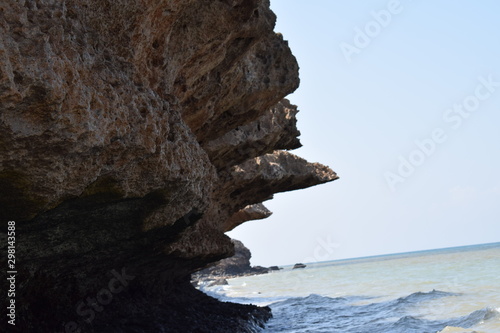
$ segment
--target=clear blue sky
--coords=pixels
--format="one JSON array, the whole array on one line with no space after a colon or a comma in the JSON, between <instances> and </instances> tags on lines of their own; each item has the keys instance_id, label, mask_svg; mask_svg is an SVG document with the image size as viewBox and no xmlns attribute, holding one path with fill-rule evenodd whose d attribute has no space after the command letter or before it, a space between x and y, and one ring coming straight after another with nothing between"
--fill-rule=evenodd
<instances>
[{"instance_id":1,"label":"clear blue sky","mask_svg":"<svg viewBox=\"0 0 500 333\"><path fill-rule=\"evenodd\" d=\"M275 213L269 219L247 223L227 234L242 241L252 250L254 265L282 265L305 261L320 261L500 241L500 2L493 0L471 1L429 1L271 0L271 6L278 17L276 30L284 35L300 65L301 86L289 99L299 106L298 123L304 147L294 152L299 156L328 165L341 176L337 181L305 190L280 194L265 204Z\"/></svg>"}]
</instances>

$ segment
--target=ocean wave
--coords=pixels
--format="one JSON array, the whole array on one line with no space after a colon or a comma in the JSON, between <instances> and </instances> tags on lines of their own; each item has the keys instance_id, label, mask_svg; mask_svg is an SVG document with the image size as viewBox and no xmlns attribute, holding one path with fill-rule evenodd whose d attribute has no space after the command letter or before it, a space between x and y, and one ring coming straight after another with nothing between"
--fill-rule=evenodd
<instances>
[{"instance_id":1,"label":"ocean wave","mask_svg":"<svg viewBox=\"0 0 500 333\"><path fill-rule=\"evenodd\" d=\"M273 316L265 332L286 332L303 333L307 332L328 333L340 332L345 333L433 333L441 331L448 326L459 327L466 329L487 321L500 318L500 312L493 308L486 308L475 311L466 316L441 320L432 320L412 315L412 308L420 303L443 297L460 295L458 294L435 290L428 292L417 292L404 297L384 302L356 305L358 301L372 299L368 297L360 296L339 297L335 298L312 294L306 297L295 297L269 305L273 311Z\"/></svg>"},{"instance_id":2,"label":"ocean wave","mask_svg":"<svg viewBox=\"0 0 500 333\"><path fill-rule=\"evenodd\" d=\"M454 319L449 326L455 326L460 327L469 328L479 323L480 323L495 319L500 318L500 312L496 309L490 307L475 311L469 315Z\"/></svg>"},{"instance_id":3,"label":"ocean wave","mask_svg":"<svg viewBox=\"0 0 500 333\"><path fill-rule=\"evenodd\" d=\"M443 320L428 320L411 316L406 316L400 319L390 327L395 331L409 333L434 333L443 330L447 327L453 327L467 329L479 324L499 317L500 313L494 309L490 308L485 308L473 312L470 314L462 317Z\"/></svg>"},{"instance_id":4,"label":"ocean wave","mask_svg":"<svg viewBox=\"0 0 500 333\"><path fill-rule=\"evenodd\" d=\"M460 294L456 293L442 291L436 290L435 289L429 292L416 292L404 297L398 298L397 302L410 303L415 303L419 302L432 300L445 297L454 296L460 296Z\"/></svg>"},{"instance_id":5,"label":"ocean wave","mask_svg":"<svg viewBox=\"0 0 500 333\"><path fill-rule=\"evenodd\" d=\"M246 296L236 297L227 295L228 290L227 286L216 286L214 287L202 287L199 289L209 296L217 299L224 302L230 302L242 304L251 304L259 306L267 306L274 303L283 301L288 299L288 297L282 296L271 297L251 296Z\"/></svg>"}]
</instances>

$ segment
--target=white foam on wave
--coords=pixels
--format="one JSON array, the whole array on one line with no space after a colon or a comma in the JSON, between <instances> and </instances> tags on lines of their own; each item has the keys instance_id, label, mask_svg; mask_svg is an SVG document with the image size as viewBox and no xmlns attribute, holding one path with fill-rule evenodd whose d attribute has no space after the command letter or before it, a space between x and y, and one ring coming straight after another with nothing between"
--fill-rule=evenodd
<instances>
[{"instance_id":1,"label":"white foam on wave","mask_svg":"<svg viewBox=\"0 0 500 333\"><path fill-rule=\"evenodd\" d=\"M437 332L440 333L480 333L480 332L470 329L460 328L462 327L458 327L446 326L444 330Z\"/></svg>"}]
</instances>

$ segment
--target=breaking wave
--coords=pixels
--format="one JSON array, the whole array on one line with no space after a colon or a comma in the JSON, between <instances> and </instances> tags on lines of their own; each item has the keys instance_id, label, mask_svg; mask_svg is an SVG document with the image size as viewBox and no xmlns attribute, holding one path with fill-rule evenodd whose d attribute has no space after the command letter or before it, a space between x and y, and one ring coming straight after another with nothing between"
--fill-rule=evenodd
<instances>
[{"instance_id":1,"label":"breaking wave","mask_svg":"<svg viewBox=\"0 0 500 333\"><path fill-rule=\"evenodd\" d=\"M347 333L435 333L442 330L448 326L459 327L466 329L483 322L500 318L500 314L498 310L491 308L486 308L475 311L466 316L441 320L431 320L411 315L411 309L421 303L444 297L458 296L458 294L434 290L429 292L417 292L404 297L383 302L370 302L373 298L360 296L331 298L313 294L306 297L297 297L274 303L270 305L273 311L273 316L265 332L286 332L303 333L307 332L324 333L342 332ZM369 304L354 305L362 301Z\"/></svg>"}]
</instances>

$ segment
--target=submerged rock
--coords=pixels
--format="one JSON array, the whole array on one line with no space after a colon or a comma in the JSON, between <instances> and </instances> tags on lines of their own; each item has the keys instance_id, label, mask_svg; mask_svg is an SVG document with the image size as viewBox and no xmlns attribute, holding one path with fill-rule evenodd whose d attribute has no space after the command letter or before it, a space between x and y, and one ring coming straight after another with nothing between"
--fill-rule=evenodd
<instances>
[{"instance_id":1,"label":"submerged rock","mask_svg":"<svg viewBox=\"0 0 500 333\"><path fill-rule=\"evenodd\" d=\"M293 267L293 269L298 269L307 267L306 266L306 265L302 263L296 263Z\"/></svg>"},{"instance_id":2,"label":"submerged rock","mask_svg":"<svg viewBox=\"0 0 500 333\"><path fill-rule=\"evenodd\" d=\"M223 278L218 278L220 279L217 279L209 283L208 286L209 287L220 285L228 285L228 281L227 280Z\"/></svg>"},{"instance_id":3,"label":"submerged rock","mask_svg":"<svg viewBox=\"0 0 500 333\"><path fill-rule=\"evenodd\" d=\"M298 87L298 66L285 40L273 32L275 19L267 0L183 0L163 1L139 0L2 1L0 10L0 220L16 221L17 245L17 323L12 332L58 331L107 332L249 332L249 321L259 326L271 315L268 308L220 303L191 287L190 274L234 253L234 244L223 233L248 220L267 217L271 213L261 204L275 193L309 187L337 179L337 175L326 166L308 162L286 151L300 146L295 115L298 109L283 98ZM1 290L8 289L4 278Z\"/></svg>"}]
</instances>

